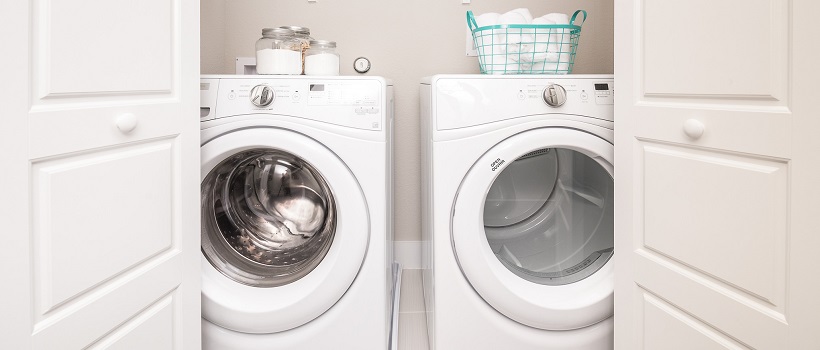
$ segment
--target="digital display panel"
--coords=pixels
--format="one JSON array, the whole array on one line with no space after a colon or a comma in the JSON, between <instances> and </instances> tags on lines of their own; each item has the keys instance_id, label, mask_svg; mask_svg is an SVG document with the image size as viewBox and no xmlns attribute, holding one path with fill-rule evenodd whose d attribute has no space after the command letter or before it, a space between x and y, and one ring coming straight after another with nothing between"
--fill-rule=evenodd
<instances>
[{"instance_id":1,"label":"digital display panel","mask_svg":"<svg viewBox=\"0 0 820 350\"><path fill-rule=\"evenodd\" d=\"M323 84L311 84L310 87L310 91L324 91L325 85Z\"/></svg>"},{"instance_id":2,"label":"digital display panel","mask_svg":"<svg viewBox=\"0 0 820 350\"><path fill-rule=\"evenodd\" d=\"M603 83L596 83L595 86L595 90L598 91L602 91L600 90L607 91L609 90L608 85L609 84Z\"/></svg>"}]
</instances>

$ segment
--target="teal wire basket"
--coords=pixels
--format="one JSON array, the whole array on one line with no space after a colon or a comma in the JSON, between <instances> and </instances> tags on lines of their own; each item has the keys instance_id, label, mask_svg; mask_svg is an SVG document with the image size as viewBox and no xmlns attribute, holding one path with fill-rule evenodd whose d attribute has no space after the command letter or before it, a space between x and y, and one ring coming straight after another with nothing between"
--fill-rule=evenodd
<instances>
[{"instance_id":1,"label":"teal wire basket","mask_svg":"<svg viewBox=\"0 0 820 350\"><path fill-rule=\"evenodd\" d=\"M587 17L587 11L577 9L571 17L569 24L564 25L542 24L523 24L493 25L478 27L472 11L467 11L467 23L471 31L478 56L481 73L486 74L570 74L573 68L581 32L581 26ZM584 16L577 22L579 14Z\"/></svg>"}]
</instances>

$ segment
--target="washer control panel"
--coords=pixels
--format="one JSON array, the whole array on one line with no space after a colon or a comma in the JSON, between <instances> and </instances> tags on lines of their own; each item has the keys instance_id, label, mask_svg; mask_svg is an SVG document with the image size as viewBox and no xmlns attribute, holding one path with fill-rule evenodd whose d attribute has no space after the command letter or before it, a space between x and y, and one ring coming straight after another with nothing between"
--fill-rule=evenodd
<instances>
[{"instance_id":1,"label":"washer control panel","mask_svg":"<svg viewBox=\"0 0 820 350\"><path fill-rule=\"evenodd\" d=\"M343 77L336 79L331 78L317 79L305 77L277 78L255 77L208 79L201 79L208 82L209 91L202 91L213 101L208 103L218 106L215 112L211 111L206 119L201 117L202 121L237 115L244 115L257 113L283 115L319 121L361 129L374 130L381 130L383 126L386 106L383 80L375 79L347 79Z\"/></svg>"}]
</instances>

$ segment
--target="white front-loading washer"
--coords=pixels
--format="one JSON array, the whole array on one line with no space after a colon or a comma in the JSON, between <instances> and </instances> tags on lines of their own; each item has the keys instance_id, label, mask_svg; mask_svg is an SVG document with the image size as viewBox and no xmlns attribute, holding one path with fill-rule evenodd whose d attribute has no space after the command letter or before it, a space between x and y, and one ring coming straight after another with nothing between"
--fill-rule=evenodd
<instances>
[{"instance_id":1,"label":"white front-loading washer","mask_svg":"<svg viewBox=\"0 0 820 350\"><path fill-rule=\"evenodd\" d=\"M613 76L607 75L521 76L441 75L423 79L420 89L422 132L423 279L431 349L517 349L605 350L613 348L613 127Z\"/></svg>"},{"instance_id":2,"label":"white front-loading washer","mask_svg":"<svg viewBox=\"0 0 820 350\"><path fill-rule=\"evenodd\" d=\"M385 349L389 341L391 313L392 275L392 86L379 77L202 76L201 83L201 171L203 348L216 350L247 349Z\"/></svg>"}]
</instances>

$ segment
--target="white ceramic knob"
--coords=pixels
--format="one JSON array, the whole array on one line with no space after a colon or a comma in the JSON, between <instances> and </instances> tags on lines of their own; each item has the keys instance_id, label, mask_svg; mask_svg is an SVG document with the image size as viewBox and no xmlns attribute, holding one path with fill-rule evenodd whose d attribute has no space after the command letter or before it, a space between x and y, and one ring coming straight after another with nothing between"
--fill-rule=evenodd
<instances>
[{"instance_id":1,"label":"white ceramic knob","mask_svg":"<svg viewBox=\"0 0 820 350\"><path fill-rule=\"evenodd\" d=\"M130 113L126 113L117 117L116 121L116 125L119 130L123 133L128 133L132 131L137 125L137 119L135 115Z\"/></svg>"},{"instance_id":2,"label":"white ceramic knob","mask_svg":"<svg viewBox=\"0 0 820 350\"><path fill-rule=\"evenodd\" d=\"M699 139L703 134L705 129L705 125L698 120L694 119L689 119L685 121L683 126L685 134L689 137L693 139Z\"/></svg>"}]
</instances>

